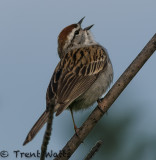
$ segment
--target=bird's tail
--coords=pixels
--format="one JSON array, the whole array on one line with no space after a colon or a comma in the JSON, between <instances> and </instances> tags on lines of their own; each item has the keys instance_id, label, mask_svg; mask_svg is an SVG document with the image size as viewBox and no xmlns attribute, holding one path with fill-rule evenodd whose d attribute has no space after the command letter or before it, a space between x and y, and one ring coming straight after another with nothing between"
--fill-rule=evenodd
<instances>
[{"instance_id":1,"label":"bird's tail","mask_svg":"<svg viewBox=\"0 0 156 160\"><path fill-rule=\"evenodd\" d=\"M47 122L48 118L48 113L50 112L45 111L40 117L31 129L28 134L23 144L24 145L31 141L36 135L46 122Z\"/></svg>"}]
</instances>

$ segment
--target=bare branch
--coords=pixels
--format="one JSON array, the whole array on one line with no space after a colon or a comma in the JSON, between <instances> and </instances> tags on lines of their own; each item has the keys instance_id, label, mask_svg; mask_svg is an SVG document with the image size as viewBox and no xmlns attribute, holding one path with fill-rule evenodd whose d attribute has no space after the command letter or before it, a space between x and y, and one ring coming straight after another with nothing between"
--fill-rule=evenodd
<instances>
[{"instance_id":1,"label":"bare branch","mask_svg":"<svg viewBox=\"0 0 156 160\"><path fill-rule=\"evenodd\" d=\"M55 158L55 160L65 160L69 159L74 152L85 138L90 132L96 124L102 117L107 111L114 102L125 88L137 73L141 68L154 52L156 49L156 34L155 34L152 39L151 39L140 53L125 71L120 77L109 91L104 98L94 110L80 128L78 133L79 137L75 134L68 142L64 147L61 152L67 153L66 154L66 156L60 157Z\"/></svg>"},{"instance_id":2,"label":"bare branch","mask_svg":"<svg viewBox=\"0 0 156 160\"><path fill-rule=\"evenodd\" d=\"M97 152L101 146L102 145L102 141L100 139L94 146L89 153L85 158L84 160L91 160L91 159L95 154L95 152Z\"/></svg>"},{"instance_id":3,"label":"bare branch","mask_svg":"<svg viewBox=\"0 0 156 160\"><path fill-rule=\"evenodd\" d=\"M49 113L48 118L47 125L44 136L41 148L41 155L40 160L45 160L46 153L48 144L50 139L52 128L53 117L54 107L50 106L49 109Z\"/></svg>"}]
</instances>

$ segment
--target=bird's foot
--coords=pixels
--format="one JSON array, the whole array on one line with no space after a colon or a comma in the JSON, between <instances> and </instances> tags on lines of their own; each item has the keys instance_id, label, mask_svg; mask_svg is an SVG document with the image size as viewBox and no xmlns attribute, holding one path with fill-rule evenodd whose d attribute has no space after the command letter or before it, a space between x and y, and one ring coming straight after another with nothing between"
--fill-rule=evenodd
<instances>
[{"instance_id":1,"label":"bird's foot","mask_svg":"<svg viewBox=\"0 0 156 160\"><path fill-rule=\"evenodd\" d=\"M79 133L77 133L81 130L75 126L74 127L75 133L78 138L80 138ZM82 143L83 143L82 139L81 142Z\"/></svg>"},{"instance_id":2,"label":"bird's foot","mask_svg":"<svg viewBox=\"0 0 156 160\"><path fill-rule=\"evenodd\" d=\"M74 126L75 133L78 137L78 133L80 129L78 128L76 127L78 126Z\"/></svg>"},{"instance_id":3,"label":"bird's foot","mask_svg":"<svg viewBox=\"0 0 156 160\"><path fill-rule=\"evenodd\" d=\"M105 113L102 109L100 103L102 102L103 98L100 99L100 97L97 101L99 110L104 114Z\"/></svg>"},{"instance_id":4,"label":"bird's foot","mask_svg":"<svg viewBox=\"0 0 156 160\"><path fill-rule=\"evenodd\" d=\"M103 99L102 97L100 100L100 97L97 101L97 103L101 103Z\"/></svg>"}]
</instances>

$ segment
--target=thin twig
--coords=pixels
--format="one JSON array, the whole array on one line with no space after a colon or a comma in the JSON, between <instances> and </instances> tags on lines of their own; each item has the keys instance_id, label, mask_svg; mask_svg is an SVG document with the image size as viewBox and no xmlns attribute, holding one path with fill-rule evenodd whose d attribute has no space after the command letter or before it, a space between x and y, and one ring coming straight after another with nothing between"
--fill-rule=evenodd
<instances>
[{"instance_id":1,"label":"thin twig","mask_svg":"<svg viewBox=\"0 0 156 160\"><path fill-rule=\"evenodd\" d=\"M91 160L91 159L99 149L101 147L102 143L102 141L100 139L94 146L85 158L84 160Z\"/></svg>"},{"instance_id":2,"label":"thin twig","mask_svg":"<svg viewBox=\"0 0 156 160\"><path fill-rule=\"evenodd\" d=\"M141 68L154 52L156 49L156 34L155 34L152 39L151 39L140 53L130 65L116 82L106 95L100 104L97 104L100 106L97 106L80 128L77 134L79 135L77 137L76 133L68 142L64 147L61 152L64 151L65 154L66 152L66 156L60 157L55 158L55 160L65 160L69 159L74 152L85 138L90 132L97 123L107 111L114 102L119 96L133 78Z\"/></svg>"},{"instance_id":3,"label":"thin twig","mask_svg":"<svg viewBox=\"0 0 156 160\"><path fill-rule=\"evenodd\" d=\"M45 160L46 153L48 144L50 139L52 128L53 117L54 107L50 106L49 108L49 112L47 124L43 140L41 148L41 155L40 160Z\"/></svg>"}]
</instances>

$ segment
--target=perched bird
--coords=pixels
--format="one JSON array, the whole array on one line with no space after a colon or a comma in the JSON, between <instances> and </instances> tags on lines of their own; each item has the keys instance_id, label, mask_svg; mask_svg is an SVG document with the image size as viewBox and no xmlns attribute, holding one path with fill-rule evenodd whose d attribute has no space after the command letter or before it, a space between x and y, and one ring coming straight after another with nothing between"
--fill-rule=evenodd
<instances>
[{"instance_id":1,"label":"perched bird","mask_svg":"<svg viewBox=\"0 0 156 160\"><path fill-rule=\"evenodd\" d=\"M68 26L62 30L58 37L58 52L60 59L60 61L56 67L47 89L46 98L46 106L50 105L54 107L54 112L56 112L56 116L60 115L65 109L70 109L74 125L75 131L77 130L74 120L73 115L73 110L77 111L78 110L85 109L94 104L105 92L109 86L112 81L113 77L113 70L112 65L107 52L105 48L95 41L90 31L90 29L93 25L87 27L83 29L81 28L81 24L84 18L82 18L77 24L73 24ZM24 145L33 139L38 132L47 121L48 117L48 110L47 108L38 120L27 135L26 139L23 144Z\"/></svg>"}]
</instances>

